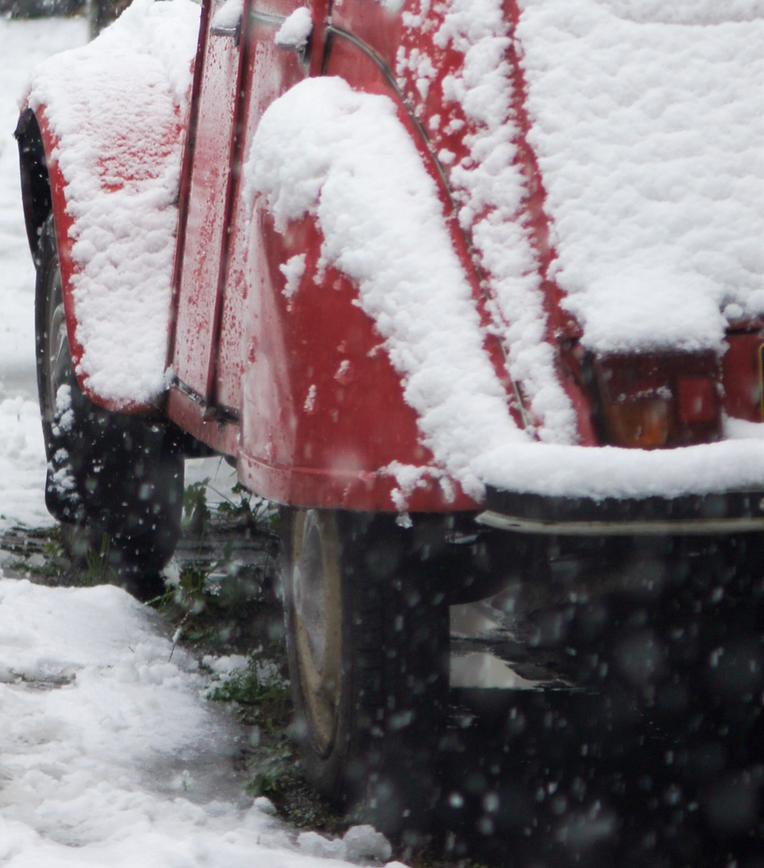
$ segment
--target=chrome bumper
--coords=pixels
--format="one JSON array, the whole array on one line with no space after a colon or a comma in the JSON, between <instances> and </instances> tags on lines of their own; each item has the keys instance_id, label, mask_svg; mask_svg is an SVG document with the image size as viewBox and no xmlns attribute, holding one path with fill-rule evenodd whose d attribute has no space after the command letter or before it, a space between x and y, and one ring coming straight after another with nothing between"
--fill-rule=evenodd
<instances>
[{"instance_id":1,"label":"chrome bumper","mask_svg":"<svg viewBox=\"0 0 764 868\"><path fill-rule=\"evenodd\" d=\"M532 494L520 494L488 488L485 510L475 520L482 525L502 530L530 534L578 536L663 536L735 534L764 531L764 491L729 492L719 494L693 495L672 499L653 497L641 499L623 499L608 498L598 501L586 498L549 497Z\"/></svg>"}]
</instances>

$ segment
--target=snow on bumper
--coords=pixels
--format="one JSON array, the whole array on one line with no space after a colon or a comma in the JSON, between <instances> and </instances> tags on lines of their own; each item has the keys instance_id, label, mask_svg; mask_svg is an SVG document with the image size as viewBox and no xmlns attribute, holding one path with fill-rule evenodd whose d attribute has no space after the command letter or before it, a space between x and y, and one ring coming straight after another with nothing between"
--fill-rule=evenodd
<instances>
[{"instance_id":1,"label":"snow on bumper","mask_svg":"<svg viewBox=\"0 0 764 868\"><path fill-rule=\"evenodd\" d=\"M491 526L524 532L587 535L646 534L658 533L691 534L764 530L764 444L758 424L732 423L731 436L744 431L744 437L682 448L650 451L609 447L586 448L537 444L517 446L484 456L476 462L476 469L488 483L486 506L480 521Z\"/></svg>"}]
</instances>

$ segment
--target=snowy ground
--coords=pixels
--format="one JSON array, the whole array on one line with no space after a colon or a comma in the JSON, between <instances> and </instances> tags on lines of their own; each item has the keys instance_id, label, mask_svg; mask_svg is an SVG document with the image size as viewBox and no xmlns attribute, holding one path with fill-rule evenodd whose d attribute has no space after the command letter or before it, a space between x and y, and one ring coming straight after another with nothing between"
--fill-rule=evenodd
<instances>
[{"instance_id":1,"label":"snowy ground","mask_svg":"<svg viewBox=\"0 0 764 868\"><path fill-rule=\"evenodd\" d=\"M268 802L251 803L230 768L243 735L222 711L205 700L208 682L195 660L172 645L165 625L121 590L110 586L83 589L43 587L4 577L0 567L0 864L14 868L56 868L60 866L132 866L140 868L321 866L382 863L390 855L368 828L355 828L343 840L329 841L312 833L298 834L270 815ZM0 21L0 356L0 533L16 526L40 527L51 524L43 499L45 460L35 393L33 304L35 274L28 254L20 201L17 154L12 135L27 73L42 57L86 41L86 22L81 20ZM189 467L191 480L217 473L216 462ZM221 469L219 485L225 486L229 473Z\"/></svg>"}]
</instances>

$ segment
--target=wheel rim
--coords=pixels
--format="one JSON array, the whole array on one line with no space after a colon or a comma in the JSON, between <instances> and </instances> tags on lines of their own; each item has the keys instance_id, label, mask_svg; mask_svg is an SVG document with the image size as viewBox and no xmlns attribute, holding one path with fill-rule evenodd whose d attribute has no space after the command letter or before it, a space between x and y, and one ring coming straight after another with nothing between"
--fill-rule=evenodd
<instances>
[{"instance_id":1,"label":"wheel rim","mask_svg":"<svg viewBox=\"0 0 764 868\"><path fill-rule=\"evenodd\" d=\"M46 308L43 355L43 400L45 420L51 426L55 421L58 390L63 385L71 385L71 361L60 271L57 259L52 262L45 289Z\"/></svg>"},{"instance_id":2,"label":"wheel rim","mask_svg":"<svg viewBox=\"0 0 764 868\"><path fill-rule=\"evenodd\" d=\"M295 648L308 728L308 735L316 752L323 757L330 753L335 741L338 723L342 676L341 593L340 571L336 524L333 515L311 510L297 514L293 530L294 559L292 573L292 590Z\"/></svg>"}]
</instances>

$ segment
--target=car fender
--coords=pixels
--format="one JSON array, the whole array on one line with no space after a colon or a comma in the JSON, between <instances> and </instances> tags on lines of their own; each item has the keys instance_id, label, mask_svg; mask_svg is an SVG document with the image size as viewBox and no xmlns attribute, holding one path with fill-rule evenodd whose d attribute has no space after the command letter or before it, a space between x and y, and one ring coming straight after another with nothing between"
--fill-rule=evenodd
<instances>
[{"instance_id":1,"label":"car fender","mask_svg":"<svg viewBox=\"0 0 764 868\"><path fill-rule=\"evenodd\" d=\"M404 314L397 337L387 328L396 311L366 305L365 279L345 262L323 255L337 240L328 240L310 205L282 223L267 202L279 200L280 192L259 186L254 178L271 151L263 145L264 118L247 131L242 179L243 189L234 215L218 369L218 397L226 407L241 407L240 474L248 486L279 502L372 510L448 511L474 508L482 493L466 469L456 481L429 447L426 401L412 404L412 396L432 374L431 359L424 359L417 372L401 363L400 353L417 344L417 336L431 314L443 293L425 291L433 288L414 250L409 249L391 281L392 295L380 288L377 297L383 306L406 285L423 303L418 313ZM297 86L303 93L353 102L382 112L385 137L397 129L394 139L405 154L402 162L420 178L427 177L433 211L431 226L449 263L445 306L460 311L448 320L451 335L460 348L466 340L495 403L491 411L518 436L518 421L509 421L516 404L504 374L500 345L487 326L478 277L433 158L407 113L392 99L371 92L377 70L372 67L366 92L312 79ZM332 124L320 109L309 123L300 107L291 105L297 89L284 96L289 108L273 106L269 128L293 144L296 164L312 152L300 143L324 141ZM386 239L390 265L403 252L394 248L398 219L409 204L376 213L374 192L364 195L359 187L341 209L352 223L364 223ZM379 152L371 132L350 149L367 165L377 164ZM288 178L293 170L281 164L275 147L273 171ZM405 192L407 181L382 173L391 187ZM458 377L457 391L467 387L470 377ZM303 183L284 181L283 193ZM465 436L471 422L459 427ZM320 199L327 203L328 186Z\"/></svg>"},{"instance_id":2,"label":"car fender","mask_svg":"<svg viewBox=\"0 0 764 868\"><path fill-rule=\"evenodd\" d=\"M158 401L167 387L167 340L170 318L172 276L177 228L177 201L198 26L198 6L183 1L169 4L136 4L94 42L46 61L35 71L18 127L25 219L33 257L40 228L51 211L55 221L70 344L77 378L86 395L99 406L126 412L143 412Z\"/></svg>"}]
</instances>

